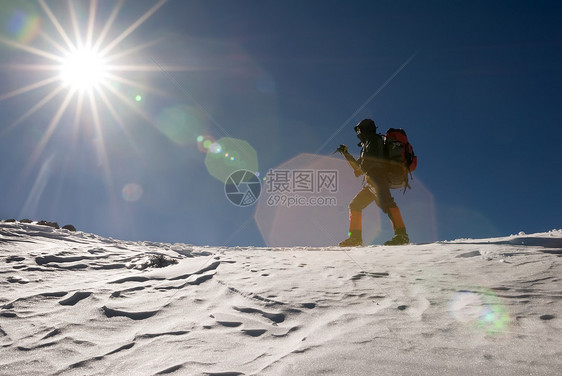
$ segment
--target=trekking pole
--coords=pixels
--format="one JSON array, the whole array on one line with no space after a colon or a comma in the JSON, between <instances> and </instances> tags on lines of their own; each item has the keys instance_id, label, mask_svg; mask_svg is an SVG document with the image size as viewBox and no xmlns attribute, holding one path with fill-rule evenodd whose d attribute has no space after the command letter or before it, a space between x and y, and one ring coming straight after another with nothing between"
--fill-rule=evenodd
<instances>
[{"instance_id":1,"label":"trekking pole","mask_svg":"<svg viewBox=\"0 0 562 376\"><path fill-rule=\"evenodd\" d=\"M348 152L348 150L347 146L342 144L336 150L333 154L337 152L341 153L345 158L354 171L354 173L356 177L360 176L364 173L353 156Z\"/></svg>"}]
</instances>

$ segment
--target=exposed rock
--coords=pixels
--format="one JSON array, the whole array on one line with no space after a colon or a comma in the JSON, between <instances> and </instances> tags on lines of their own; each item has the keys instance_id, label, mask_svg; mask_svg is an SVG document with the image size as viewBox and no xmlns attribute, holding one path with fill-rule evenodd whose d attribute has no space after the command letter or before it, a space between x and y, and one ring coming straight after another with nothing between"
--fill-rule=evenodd
<instances>
[{"instance_id":1,"label":"exposed rock","mask_svg":"<svg viewBox=\"0 0 562 376\"><path fill-rule=\"evenodd\" d=\"M51 222L43 220L42 220L37 223L39 225L48 226L53 228L58 229L60 228L57 222Z\"/></svg>"},{"instance_id":2,"label":"exposed rock","mask_svg":"<svg viewBox=\"0 0 562 376\"><path fill-rule=\"evenodd\" d=\"M65 229L69 231L74 232L76 231L76 229L73 225L69 224L66 225L61 228L64 229Z\"/></svg>"}]
</instances>

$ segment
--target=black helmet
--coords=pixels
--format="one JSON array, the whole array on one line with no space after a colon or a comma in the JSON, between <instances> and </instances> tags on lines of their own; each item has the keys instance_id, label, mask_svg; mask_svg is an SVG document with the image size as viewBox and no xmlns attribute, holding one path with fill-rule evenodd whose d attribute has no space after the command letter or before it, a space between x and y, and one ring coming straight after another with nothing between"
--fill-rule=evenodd
<instances>
[{"instance_id":1,"label":"black helmet","mask_svg":"<svg viewBox=\"0 0 562 376\"><path fill-rule=\"evenodd\" d=\"M368 135L371 134L376 134L376 127L375 122L371 119L364 119L358 123L353 129L357 132L359 129L362 134Z\"/></svg>"}]
</instances>

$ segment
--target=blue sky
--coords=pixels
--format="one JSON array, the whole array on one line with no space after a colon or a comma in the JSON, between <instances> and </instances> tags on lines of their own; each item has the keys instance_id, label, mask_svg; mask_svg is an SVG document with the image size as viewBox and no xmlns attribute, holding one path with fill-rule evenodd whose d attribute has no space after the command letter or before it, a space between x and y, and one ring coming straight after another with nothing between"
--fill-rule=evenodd
<instances>
[{"instance_id":1,"label":"blue sky","mask_svg":"<svg viewBox=\"0 0 562 376\"><path fill-rule=\"evenodd\" d=\"M2 3L0 23L0 110L3 116L0 125L0 218L44 219L74 224L78 229L116 238L216 245L264 245L266 241L255 218L256 206L237 208L225 198L224 183L212 176L205 162L210 152L195 140L200 135L216 142L225 136L245 141L255 150L255 160L240 163L256 163L261 176L303 153L328 156L343 142L357 155L353 126L363 118L373 118L382 131L392 126L405 128L419 158L412 191L395 193L413 242L537 232L560 228L562 221L561 178L562 104L562 6L556 1L203 1L142 1L127 2L114 14L117 2L98 2L91 40L98 40L111 16L116 15L101 46L110 45L119 80L108 80L101 94L94 94L95 112L87 99L79 112L78 95L68 98L66 86L47 99L62 84L57 80L33 89L29 87L57 73L37 67L55 62L37 51L60 55L65 42L46 10L51 10L71 41L77 38L70 15L75 13L82 40L87 39L91 2L77 1L72 12L65 1ZM375 244L384 242L390 231L384 217ZM291 221L306 229L310 219L295 214ZM341 197L335 212L344 210L352 196ZM413 218L431 221L431 232L417 225ZM342 220L342 238L346 236L347 222Z\"/></svg>"}]
</instances>

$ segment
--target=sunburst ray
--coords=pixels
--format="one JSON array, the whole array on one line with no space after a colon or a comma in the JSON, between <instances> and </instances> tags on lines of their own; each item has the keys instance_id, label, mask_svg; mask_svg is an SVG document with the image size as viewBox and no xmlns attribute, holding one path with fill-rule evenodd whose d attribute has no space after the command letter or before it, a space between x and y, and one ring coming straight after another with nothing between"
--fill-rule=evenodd
<instances>
[{"instance_id":1,"label":"sunburst ray","mask_svg":"<svg viewBox=\"0 0 562 376\"><path fill-rule=\"evenodd\" d=\"M155 45L165 40L165 38L161 37L137 46L131 48L118 53L113 54L105 57L108 64L112 62L133 54L133 53L138 52L147 48L153 45Z\"/></svg>"},{"instance_id":2,"label":"sunburst ray","mask_svg":"<svg viewBox=\"0 0 562 376\"><path fill-rule=\"evenodd\" d=\"M116 89L113 87L106 84L105 84L104 88L108 90L125 104L133 110L145 120L154 126L156 126L156 124L155 120L151 118L148 114L143 111L137 106L128 98L121 93Z\"/></svg>"},{"instance_id":3,"label":"sunburst ray","mask_svg":"<svg viewBox=\"0 0 562 376\"><path fill-rule=\"evenodd\" d=\"M79 23L77 18L76 11L74 5L74 1L72 0L67 0L67 1L70 17L74 31L75 38L76 40L76 44L80 46L83 44L82 38L79 27Z\"/></svg>"},{"instance_id":4,"label":"sunburst ray","mask_svg":"<svg viewBox=\"0 0 562 376\"><path fill-rule=\"evenodd\" d=\"M44 0L37 0L59 33L63 40L67 45L68 49L71 50L75 49L76 47L67 34L64 30L60 23L49 7L47 5Z\"/></svg>"},{"instance_id":5,"label":"sunburst ray","mask_svg":"<svg viewBox=\"0 0 562 376\"><path fill-rule=\"evenodd\" d=\"M147 85L128 79L124 77L109 73L107 74L109 81L112 81L122 83L131 87L137 88L160 96L165 97L169 95L166 91L160 90L152 86Z\"/></svg>"},{"instance_id":6,"label":"sunburst ray","mask_svg":"<svg viewBox=\"0 0 562 376\"><path fill-rule=\"evenodd\" d=\"M51 91L48 95L44 97L39 101L32 107L23 114L13 123L4 130L0 132L0 136L1 136L9 132L20 124L26 119L33 114L43 107L48 103L58 94L65 88L61 86L58 86Z\"/></svg>"},{"instance_id":7,"label":"sunburst ray","mask_svg":"<svg viewBox=\"0 0 562 376\"><path fill-rule=\"evenodd\" d=\"M32 91L56 82L59 80L57 76L53 76L40 81L35 82L26 86L14 90L1 96L0 97L0 101L15 97L22 94Z\"/></svg>"},{"instance_id":8,"label":"sunburst ray","mask_svg":"<svg viewBox=\"0 0 562 376\"><path fill-rule=\"evenodd\" d=\"M89 48L91 48L93 44L92 42L93 38L95 21L96 17L97 4L97 0L92 0L90 3L90 7L88 23L87 27L86 42L85 46Z\"/></svg>"},{"instance_id":9,"label":"sunburst ray","mask_svg":"<svg viewBox=\"0 0 562 376\"><path fill-rule=\"evenodd\" d=\"M137 20L124 31L116 38L106 46L99 52L103 55L107 54L127 37L133 32L162 6L168 1L166 0L161 0L156 4Z\"/></svg>"},{"instance_id":10,"label":"sunburst ray","mask_svg":"<svg viewBox=\"0 0 562 376\"><path fill-rule=\"evenodd\" d=\"M40 31L38 35L38 36L59 51L59 53L64 54L68 51L65 47L56 41L46 33L44 31Z\"/></svg>"},{"instance_id":11,"label":"sunburst ray","mask_svg":"<svg viewBox=\"0 0 562 376\"><path fill-rule=\"evenodd\" d=\"M106 107L109 113L117 123L120 127L120 128L125 134L130 145L136 153L137 157L142 158L143 155L137 144L135 143L132 135L119 115L113 104L111 102L104 91L100 90L98 93L100 97L102 102Z\"/></svg>"},{"instance_id":12,"label":"sunburst ray","mask_svg":"<svg viewBox=\"0 0 562 376\"><path fill-rule=\"evenodd\" d=\"M118 14L124 3L124 0L119 0L113 9L97 39L93 47L94 50L99 50L114 22Z\"/></svg>"},{"instance_id":13,"label":"sunburst ray","mask_svg":"<svg viewBox=\"0 0 562 376\"><path fill-rule=\"evenodd\" d=\"M113 182L111 174L111 170L110 165L105 146L105 140L104 136L97 106L97 102L95 99L93 89L88 92L88 96L90 104L94 126L97 138L98 154L104 174L106 184L109 188L113 187Z\"/></svg>"},{"instance_id":14,"label":"sunburst ray","mask_svg":"<svg viewBox=\"0 0 562 376\"><path fill-rule=\"evenodd\" d=\"M53 134L61 118L64 114L74 95L71 91L69 91L53 117L50 122L38 145L34 150L24 170L24 176L29 174L31 170L36 164Z\"/></svg>"},{"instance_id":15,"label":"sunburst ray","mask_svg":"<svg viewBox=\"0 0 562 376\"><path fill-rule=\"evenodd\" d=\"M34 47L18 42L1 37L0 38L0 42L1 42L7 45L26 52L33 54L37 56L44 57L56 62L60 63L64 61L62 57Z\"/></svg>"}]
</instances>

